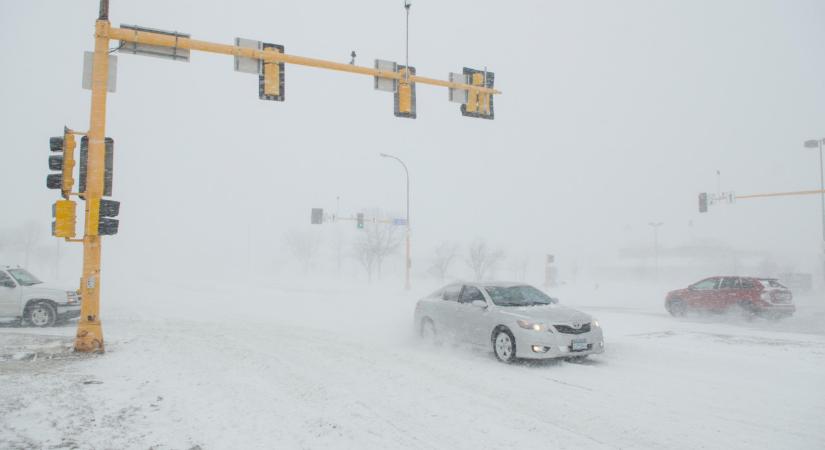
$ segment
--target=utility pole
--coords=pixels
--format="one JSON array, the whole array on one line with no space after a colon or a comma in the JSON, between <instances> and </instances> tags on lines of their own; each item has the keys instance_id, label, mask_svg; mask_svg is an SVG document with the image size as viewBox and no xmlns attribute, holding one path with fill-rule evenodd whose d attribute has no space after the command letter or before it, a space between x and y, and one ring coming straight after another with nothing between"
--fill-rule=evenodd
<instances>
[{"instance_id":1,"label":"utility pole","mask_svg":"<svg viewBox=\"0 0 825 450\"><path fill-rule=\"evenodd\" d=\"M825 173L823 170L823 143L825 142L825 138L820 139L806 141L803 145L807 148L818 148L819 152L820 172L820 194L822 229L822 239L823 265L825 266ZM825 268L823 266L823 274L825 277Z\"/></svg>"},{"instance_id":2,"label":"utility pole","mask_svg":"<svg viewBox=\"0 0 825 450\"><path fill-rule=\"evenodd\" d=\"M385 153L381 153L379 156L393 159L399 162L404 167L406 178L406 247L405 270L405 290L411 290L410 273L411 268L410 243L410 212L409 173L406 164L398 157Z\"/></svg>"},{"instance_id":3,"label":"utility pole","mask_svg":"<svg viewBox=\"0 0 825 450\"><path fill-rule=\"evenodd\" d=\"M406 13L406 28L405 51L405 67L409 68L409 18L411 4L410 0L404 0L404 6ZM405 71L406 81L409 81L409 71Z\"/></svg>"}]
</instances>

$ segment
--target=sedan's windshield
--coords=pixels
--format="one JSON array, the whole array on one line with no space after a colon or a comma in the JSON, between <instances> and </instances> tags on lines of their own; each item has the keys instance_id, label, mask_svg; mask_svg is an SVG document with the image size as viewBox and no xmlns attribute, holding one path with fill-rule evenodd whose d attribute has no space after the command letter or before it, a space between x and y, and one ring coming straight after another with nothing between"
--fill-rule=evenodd
<instances>
[{"instance_id":1,"label":"sedan's windshield","mask_svg":"<svg viewBox=\"0 0 825 450\"><path fill-rule=\"evenodd\" d=\"M8 271L17 282L21 285L28 286L43 283L33 275L24 269L8 269Z\"/></svg>"},{"instance_id":2,"label":"sedan's windshield","mask_svg":"<svg viewBox=\"0 0 825 450\"><path fill-rule=\"evenodd\" d=\"M488 286L484 287L494 304L498 306L522 306L545 305L553 303L551 298L539 290L531 286L522 285L520 286L501 287L499 286Z\"/></svg>"}]
</instances>

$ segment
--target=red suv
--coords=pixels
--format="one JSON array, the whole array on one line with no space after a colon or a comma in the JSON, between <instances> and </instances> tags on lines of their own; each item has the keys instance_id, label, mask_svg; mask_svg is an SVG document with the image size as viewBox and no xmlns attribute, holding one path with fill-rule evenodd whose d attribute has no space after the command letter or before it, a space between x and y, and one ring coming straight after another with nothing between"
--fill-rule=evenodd
<instances>
[{"instance_id":1,"label":"red suv","mask_svg":"<svg viewBox=\"0 0 825 450\"><path fill-rule=\"evenodd\" d=\"M778 318L790 316L795 312L791 291L773 278L761 278L727 276L706 278L683 289L669 292L666 297L665 306L669 313L674 316L683 316L690 311L701 311L724 312L732 310L739 310L749 315L760 315L772 318Z\"/></svg>"}]
</instances>

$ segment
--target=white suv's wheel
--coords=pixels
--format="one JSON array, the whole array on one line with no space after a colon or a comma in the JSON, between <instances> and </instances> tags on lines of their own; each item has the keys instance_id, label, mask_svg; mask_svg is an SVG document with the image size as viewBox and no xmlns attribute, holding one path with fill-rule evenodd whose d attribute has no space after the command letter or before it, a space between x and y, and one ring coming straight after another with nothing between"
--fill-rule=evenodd
<instances>
[{"instance_id":1,"label":"white suv's wheel","mask_svg":"<svg viewBox=\"0 0 825 450\"><path fill-rule=\"evenodd\" d=\"M55 323L56 317L56 312L53 306L52 306L47 302L42 301L34 304L27 309L26 319L32 326L39 327L44 327L51 326Z\"/></svg>"},{"instance_id":2,"label":"white suv's wheel","mask_svg":"<svg viewBox=\"0 0 825 450\"><path fill-rule=\"evenodd\" d=\"M515 360L516 350L516 342L511 332L506 329L500 329L494 334L493 341L493 347L496 357L501 361L507 363L513 362Z\"/></svg>"}]
</instances>

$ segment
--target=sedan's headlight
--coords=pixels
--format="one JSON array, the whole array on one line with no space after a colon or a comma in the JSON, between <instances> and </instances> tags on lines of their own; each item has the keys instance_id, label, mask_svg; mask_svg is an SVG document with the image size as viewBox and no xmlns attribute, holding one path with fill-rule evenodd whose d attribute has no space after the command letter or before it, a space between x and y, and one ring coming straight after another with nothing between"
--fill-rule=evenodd
<instances>
[{"instance_id":1,"label":"sedan's headlight","mask_svg":"<svg viewBox=\"0 0 825 450\"><path fill-rule=\"evenodd\" d=\"M528 329L535 331L541 331L545 329L544 325L540 323L528 321L526 320L517 320L517 323L521 328Z\"/></svg>"}]
</instances>

